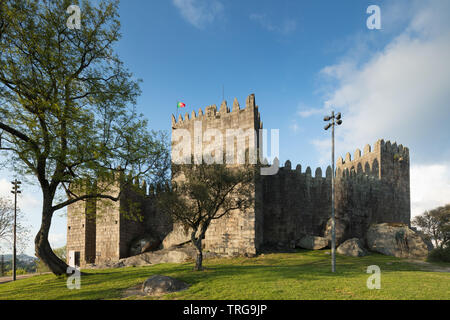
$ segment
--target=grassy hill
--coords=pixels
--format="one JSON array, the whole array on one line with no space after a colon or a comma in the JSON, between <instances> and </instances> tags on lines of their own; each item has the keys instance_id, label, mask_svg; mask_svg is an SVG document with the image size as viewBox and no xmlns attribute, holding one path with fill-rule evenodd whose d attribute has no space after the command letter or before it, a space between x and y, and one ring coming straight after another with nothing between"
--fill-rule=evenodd
<instances>
[{"instance_id":1,"label":"grassy hill","mask_svg":"<svg viewBox=\"0 0 450 320\"><path fill-rule=\"evenodd\" d=\"M147 278L155 274L162 274L177 278L190 284L190 289L161 297L160 299L324 299L450 299L450 273L430 271L430 265L412 263L403 259L374 254L360 258L337 256L337 273L331 274L329 251L301 251L293 253L267 254L252 258L214 259L205 261L206 270L202 272L192 272L193 263L175 264L164 264L151 266L101 270L85 270L86 274L81 277L81 290L69 290L66 286L66 279L48 275L35 276L12 283L0 284L0 299L124 299L124 291L131 287L140 285ZM381 290L369 290L366 285L369 276L366 272L368 265L378 265L381 270ZM126 299L150 299L150 297L130 296ZM440 264L432 267L448 270L449 266Z\"/></svg>"}]
</instances>

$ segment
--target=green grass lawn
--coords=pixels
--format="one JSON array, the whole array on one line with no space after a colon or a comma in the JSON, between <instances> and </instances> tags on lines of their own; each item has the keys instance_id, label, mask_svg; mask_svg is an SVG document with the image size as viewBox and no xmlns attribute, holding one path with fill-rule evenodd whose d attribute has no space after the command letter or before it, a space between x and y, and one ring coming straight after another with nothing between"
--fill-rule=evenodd
<instances>
[{"instance_id":1,"label":"green grass lawn","mask_svg":"<svg viewBox=\"0 0 450 320\"><path fill-rule=\"evenodd\" d=\"M337 256L337 271L334 275L330 271L330 255L323 251L305 251L290 253L267 254L253 258L213 259L205 261L206 270L202 272L192 272L193 263L175 264L163 264L151 266L100 270L84 270L86 274L81 277L81 290L69 290L66 286L66 278L47 275L36 276L15 282L0 284L0 299L120 299L125 289L141 284L147 278L155 274L162 274L177 278L190 284L190 288L184 291L160 297L162 299L316 299L450 299L450 273L423 271L423 267L408 262L402 259L375 254L360 258ZM368 265L378 265L381 269L381 290L369 290L366 285L369 276L366 272ZM127 299L144 298L151 298L132 296Z\"/></svg>"}]
</instances>

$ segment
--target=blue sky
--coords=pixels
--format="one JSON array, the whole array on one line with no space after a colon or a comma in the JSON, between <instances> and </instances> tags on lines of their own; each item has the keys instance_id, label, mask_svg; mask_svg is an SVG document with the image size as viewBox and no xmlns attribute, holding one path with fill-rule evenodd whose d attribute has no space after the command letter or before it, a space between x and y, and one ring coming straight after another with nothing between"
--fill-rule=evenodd
<instances>
[{"instance_id":1,"label":"blue sky","mask_svg":"<svg viewBox=\"0 0 450 320\"><path fill-rule=\"evenodd\" d=\"M117 52L136 77L142 79L142 94L138 101L138 110L144 114L153 129L170 130L170 115L176 111L176 101L186 102L187 113L212 104L221 105L223 87L229 106L236 96L242 107L248 94L255 93L265 129L280 129L280 156L282 163L289 159L295 165L325 168L329 161L329 133L323 130L323 116L334 109L343 113L344 124L337 130L337 156L374 143L380 137L410 147L412 215L448 202L450 198L450 131L447 124L450 114L450 2L445 0L415 1L367 1L359 0L337 1L268 1L182 0L156 1L132 0L121 2L120 9L123 37L117 45ZM21 199L34 235L40 224L40 194L37 188L27 187ZM53 247L65 245L66 217L55 216L50 237ZM381 8L381 30L369 30L366 25L368 6L374 4ZM9 197L11 173L2 172L0 179L0 195ZM30 241L29 254L33 252Z\"/></svg>"}]
</instances>

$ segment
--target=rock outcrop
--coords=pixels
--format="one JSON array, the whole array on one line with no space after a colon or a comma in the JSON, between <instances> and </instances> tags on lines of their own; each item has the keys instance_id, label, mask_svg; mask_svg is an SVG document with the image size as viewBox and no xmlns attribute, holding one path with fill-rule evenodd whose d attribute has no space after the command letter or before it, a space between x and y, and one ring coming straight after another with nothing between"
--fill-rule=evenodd
<instances>
[{"instance_id":1,"label":"rock outcrop","mask_svg":"<svg viewBox=\"0 0 450 320\"><path fill-rule=\"evenodd\" d=\"M303 237L302 237L298 243L297 246L301 248L313 250L319 250L327 247L328 245L328 239L327 239L323 237L307 235Z\"/></svg>"},{"instance_id":2,"label":"rock outcrop","mask_svg":"<svg viewBox=\"0 0 450 320\"><path fill-rule=\"evenodd\" d=\"M158 239L154 237L150 236L144 236L138 238L131 243L130 248L130 256L133 256L148 252L154 251L160 249L161 241Z\"/></svg>"},{"instance_id":3,"label":"rock outcrop","mask_svg":"<svg viewBox=\"0 0 450 320\"><path fill-rule=\"evenodd\" d=\"M163 240L162 243L162 247L165 249L185 244L191 241L191 230L186 230L182 225L178 224L174 224L173 229Z\"/></svg>"},{"instance_id":4,"label":"rock outcrop","mask_svg":"<svg viewBox=\"0 0 450 320\"><path fill-rule=\"evenodd\" d=\"M342 243L345 239L347 235L347 231L348 229L349 223L348 219L344 218L336 218L335 226L336 240L336 245L338 245ZM332 232L331 229L331 222L332 222L331 218L327 221L324 232L324 237L331 243Z\"/></svg>"},{"instance_id":5,"label":"rock outcrop","mask_svg":"<svg viewBox=\"0 0 450 320\"><path fill-rule=\"evenodd\" d=\"M359 257L361 257L367 255L367 251L365 250L363 245L359 238L353 238L347 240L337 247L337 253L348 256Z\"/></svg>"},{"instance_id":6,"label":"rock outcrop","mask_svg":"<svg viewBox=\"0 0 450 320\"><path fill-rule=\"evenodd\" d=\"M428 249L426 245L419 234L415 232L406 225L398 223L384 223L380 224L370 225L366 235L367 244L369 249L383 254L403 258L417 258L421 259L427 257L428 253Z\"/></svg>"},{"instance_id":7,"label":"rock outcrop","mask_svg":"<svg viewBox=\"0 0 450 320\"><path fill-rule=\"evenodd\" d=\"M142 286L142 290L145 294L150 295L161 295L165 294L179 291L187 289L189 286L187 283L171 277L160 275L154 275L145 281Z\"/></svg>"}]
</instances>

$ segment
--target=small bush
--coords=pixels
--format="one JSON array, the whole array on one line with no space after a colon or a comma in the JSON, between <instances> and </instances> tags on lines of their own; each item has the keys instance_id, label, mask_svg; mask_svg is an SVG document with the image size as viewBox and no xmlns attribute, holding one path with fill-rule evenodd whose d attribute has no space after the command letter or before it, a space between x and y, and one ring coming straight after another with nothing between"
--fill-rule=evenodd
<instances>
[{"instance_id":1,"label":"small bush","mask_svg":"<svg viewBox=\"0 0 450 320\"><path fill-rule=\"evenodd\" d=\"M448 246L444 248L436 248L429 252L428 259L429 261L442 262L450 262L450 246Z\"/></svg>"},{"instance_id":2,"label":"small bush","mask_svg":"<svg viewBox=\"0 0 450 320\"><path fill-rule=\"evenodd\" d=\"M28 273L25 269L19 268L17 269L16 270L16 275L21 275L28 274ZM8 276L12 276L12 270L10 270L6 272L5 275Z\"/></svg>"}]
</instances>

